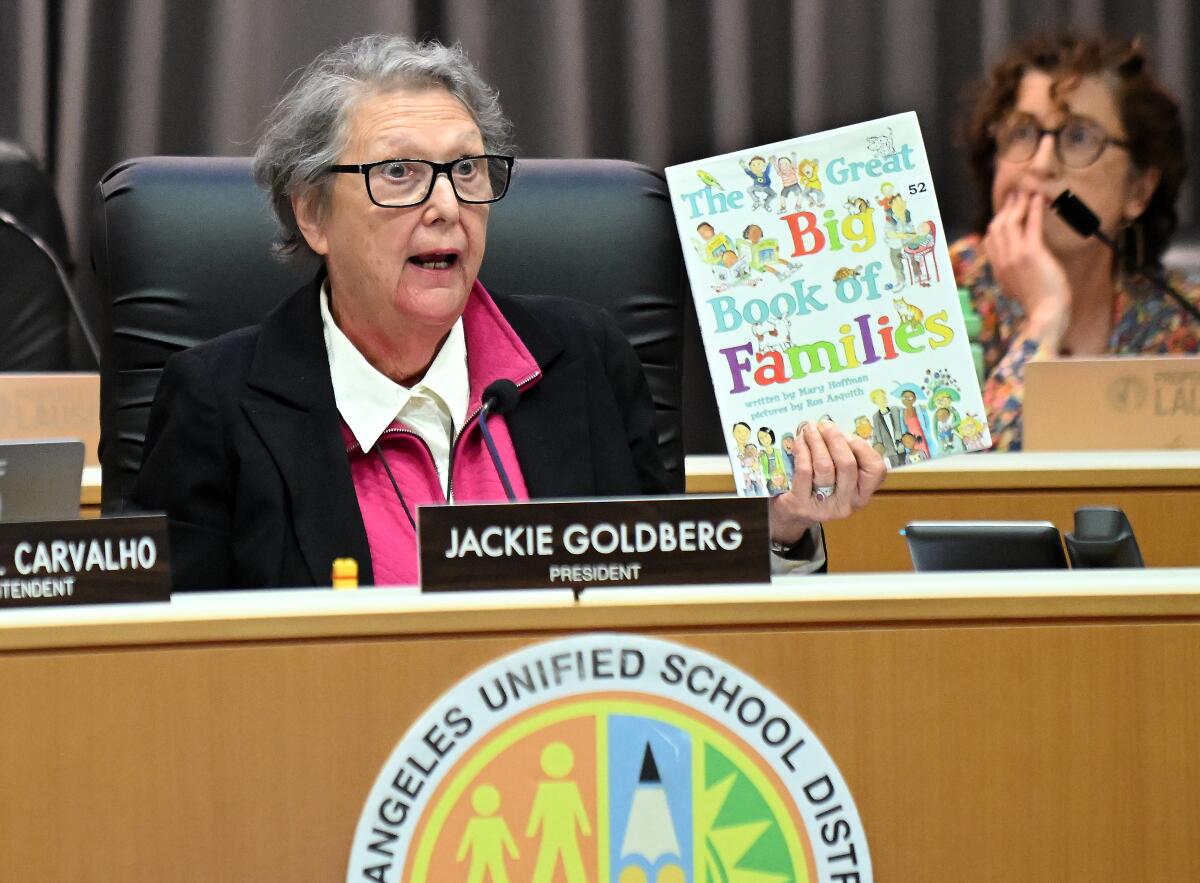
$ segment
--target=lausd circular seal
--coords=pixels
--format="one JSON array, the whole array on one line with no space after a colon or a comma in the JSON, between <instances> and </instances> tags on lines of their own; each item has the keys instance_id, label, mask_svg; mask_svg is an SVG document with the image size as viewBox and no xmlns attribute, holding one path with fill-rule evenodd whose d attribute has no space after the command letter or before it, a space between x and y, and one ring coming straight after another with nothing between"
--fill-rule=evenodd
<instances>
[{"instance_id":1,"label":"lausd circular seal","mask_svg":"<svg viewBox=\"0 0 1200 883\"><path fill-rule=\"evenodd\" d=\"M865 883L873 878L866 839L854 801L832 758L798 715L752 678L722 660L686 645L633 635L589 634L536 644L495 661L461 681L435 703L400 740L376 780L357 825L346 880L397 883L735 883Z\"/></svg>"}]
</instances>

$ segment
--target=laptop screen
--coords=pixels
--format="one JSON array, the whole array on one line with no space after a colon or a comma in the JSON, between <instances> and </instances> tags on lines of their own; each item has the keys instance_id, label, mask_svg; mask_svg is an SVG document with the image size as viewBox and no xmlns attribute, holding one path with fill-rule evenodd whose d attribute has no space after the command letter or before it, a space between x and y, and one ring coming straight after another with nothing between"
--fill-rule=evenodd
<instances>
[{"instance_id":1,"label":"laptop screen","mask_svg":"<svg viewBox=\"0 0 1200 883\"><path fill-rule=\"evenodd\" d=\"M46 441L18 441L0 442L0 521L57 520L73 519L79 517L81 484L85 446L80 440L50 440Z\"/></svg>"},{"instance_id":2,"label":"laptop screen","mask_svg":"<svg viewBox=\"0 0 1200 883\"><path fill-rule=\"evenodd\" d=\"M947 571L1053 569L1068 568L1068 561L1058 529L1050 522L1016 522L962 521L958 522L910 522L904 530L915 572Z\"/></svg>"}]
</instances>

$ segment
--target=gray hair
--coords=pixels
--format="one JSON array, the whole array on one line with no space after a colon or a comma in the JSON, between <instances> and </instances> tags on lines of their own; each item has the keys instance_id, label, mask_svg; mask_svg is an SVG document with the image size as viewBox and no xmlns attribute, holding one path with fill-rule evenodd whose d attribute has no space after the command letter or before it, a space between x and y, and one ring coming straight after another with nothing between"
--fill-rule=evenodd
<instances>
[{"instance_id":1,"label":"gray hair","mask_svg":"<svg viewBox=\"0 0 1200 883\"><path fill-rule=\"evenodd\" d=\"M269 200L281 231L274 251L281 256L311 252L298 226L291 198L316 192L319 212L327 210L333 182L324 169L337 162L350 140L349 111L364 96L400 89L443 88L464 104L481 132L486 153L512 154L511 124L500 108L497 92L485 83L458 43L450 47L434 41L417 42L402 36L369 35L322 53L302 71L298 80L270 113L254 156L253 169L256 182L269 192Z\"/></svg>"}]
</instances>

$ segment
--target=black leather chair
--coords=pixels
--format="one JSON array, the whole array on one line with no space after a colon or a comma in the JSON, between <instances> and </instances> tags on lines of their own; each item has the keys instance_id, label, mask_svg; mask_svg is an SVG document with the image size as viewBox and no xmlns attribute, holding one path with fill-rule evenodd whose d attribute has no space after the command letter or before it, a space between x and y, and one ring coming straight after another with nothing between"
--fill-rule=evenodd
<instances>
[{"instance_id":1,"label":"black leather chair","mask_svg":"<svg viewBox=\"0 0 1200 883\"><path fill-rule=\"evenodd\" d=\"M91 243L101 299L101 454L104 511L121 511L140 468L146 423L162 366L170 354L232 329L256 323L271 307L314 275L315 261L281 263L268 252L275 230L264 193L252 183L249 159L155 157L130 160L111 169L97 186ZM663 458L682 486L681 381L685 279L664 179L648 169L630 162L606 160L519 160L509 194L491 209L485 260L479 277L496 293L560 294L606 306L637 349L655 400Z\"/></svg>"},{"instance_id":2,"label":"black leather chair","mask_svg":"<svg viewBox=\"0 0 1200 883\"><path fill-rule=\"evenodd\" d=\"M0 140L0 209L12 219L0 218L0 371L60 371L92 367L90 354L72 342L70 306L52 262L30 238L30 233L46 246L69 273L71 266L67 237L59 207L50 179L23 146Z\"/></svg>"}]
</instances>

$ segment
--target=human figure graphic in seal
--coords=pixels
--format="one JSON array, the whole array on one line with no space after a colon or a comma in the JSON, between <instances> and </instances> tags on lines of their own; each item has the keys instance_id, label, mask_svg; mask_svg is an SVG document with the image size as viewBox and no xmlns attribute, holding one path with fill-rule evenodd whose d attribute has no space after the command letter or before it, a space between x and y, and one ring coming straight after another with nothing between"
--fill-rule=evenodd
<instances>
[{"instance_id":1,"label":"human figure graphic in seal","mask_svg":"<svg viewBox=\"0 0 1200 883\"><path fill-rule=\"evenodd\" d=\"M565 743L556 741L546 746L541 753L541 769L551 779L538 785L526 832L527 837L536 837L540 828L541 836L536 865L531 883L552 883L560 855L568 883L588 883L578 839L579 834L590 837L592 833L588 817L578 785L568 777L574 766L574 754Z\"/></svg>"},{"instance_id":2,"label":"human figure graphic in seal","mask_svg":"<svg viewBox=\"0 0 1200 883\"><path fill-rule=\"evenodd\" d=\"M500 806L500 793L494 785L482 784L472 792L471 805L477 815L468 822L456 856L457 861L461 862L469 856L470 862L467 883L509 883L505 859L505 852L514 860L519 858L519 852L506 822L497 813Z\"/></svg>"}]
</instances>

